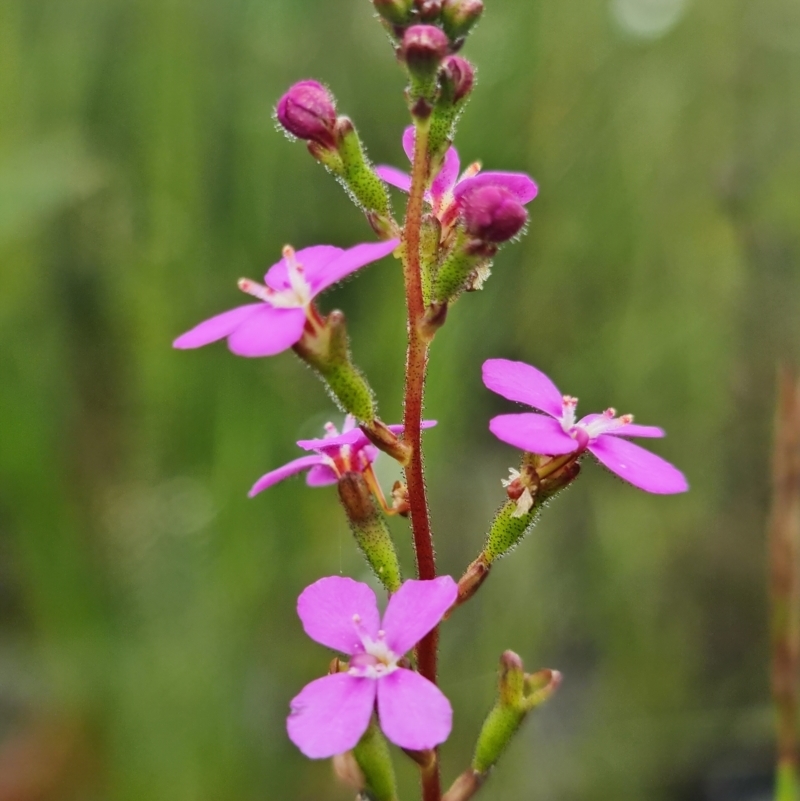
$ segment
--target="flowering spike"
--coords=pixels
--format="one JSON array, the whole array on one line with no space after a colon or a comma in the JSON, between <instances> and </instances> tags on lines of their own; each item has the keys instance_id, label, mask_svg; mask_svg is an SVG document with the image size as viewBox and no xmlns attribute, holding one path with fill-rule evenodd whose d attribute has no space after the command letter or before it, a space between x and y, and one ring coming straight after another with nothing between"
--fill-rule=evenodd
<instances>
[{"instance_id":1,"label":"flowering spike","mask_svg":"<svg viewBox=\"0 0 800 801\"><path fill-rule=\"evenodd\" d=\"M334 99L324 86L313 80L304 80L293 85L279 100L276 110L277 119L286 131L300 139L314 143L325 150L332 151L336 148L335 126L337 117Z\"/></svg>"}]
</instances>

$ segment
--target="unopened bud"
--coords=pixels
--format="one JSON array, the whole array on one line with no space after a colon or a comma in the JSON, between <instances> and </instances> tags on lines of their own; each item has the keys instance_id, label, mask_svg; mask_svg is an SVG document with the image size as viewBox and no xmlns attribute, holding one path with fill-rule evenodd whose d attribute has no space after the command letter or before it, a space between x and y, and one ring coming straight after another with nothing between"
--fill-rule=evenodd
<instances>
[{"instance_id":1,"label":"unopened bud","mask_svg":"<svg viewBox=\"0 0 800 801\"><path fill-rule=\"evenodd\" d=\"M434 21L438 19L441 13L442 7L442 0L416 0L417 11L421 20L428 22Z\"/></svg>"},{"instance_id":2,"label":"unopened bud","mask_svg":"<svg viewBox=\"0 0 800 801\"><path fill-rule=\"evenodd\" d=\"M506 650L501 656L500 660L498 685L500 702L508 706L517 706L521 704L525 686L525 680L524 667L521 659L514 651Z\"/></svg>"},{"instance_id":3,"label":"unopened bud","mask_svg":"<svg viewBox=\"0 0 800 801\"><path fill-rule=\"evenodd\" d=\"M403 37L399 52L400 59L407 65L409 72L416 76L429 77L434 75L442 60L447 55L449 48L449 40L442 30L435 26L429 25L415 25L408 28Z\"/></svg>"},{"instance_id":4,"label":"unopened bud","mask_svg":"<svg viewBox=\"0 0 800 801\"><path fill-rule=\"evenodd\" d=\"M440 83L442 91L442 98L440 102L448 102L452 104L458 104L470 94L474 85L475 73L474 67L467 60L460 56L449 56L442 62L440 74Z\"/></svg>"},{"instance_id":5,"label":"unopened bud","mask_svg":"<svg viewBox=\"0 0 800 801\"><path fill-rule=\"evenodd\" d=\"M390 752L385 738L373 717L366 731L352 753L364 778L363 791L363 797L372 801L396 801L397 797L396 781Z\"/></svg>"},{"instance_id":6,"label":"unopened bud","mask_svg":"<svg viewBox=\"0 0 800 801\"><path fill-rule=\"evenodd\" d=\"M334 130L337 118L334 100L326 88L315 80L304 80L295 84L279 100L276 111L278 121L291 134L301 139L315 143L329 150L335 149L336 143Z\"/></svg>"},{"instance_id":7,"label":"unopened bud","mask_svg":"<svg viewBox=\"0 0 800 801\"><path fill-rule=\"evenodd\" d=\"M485 9L482 0L444 0L442 8L442 23L447 34L453 40L463 39L477 22Z\"/></svg>"},{"instance_id":8,"label":"unopened bud","mask_svg":"<svg viewBox=\"0 0 800 801\"><path fill-rule=\"evenodd\" d=\"M407 23L410 19L415 0L372 0L374 6L379 15L390 23L400 25Z\"/></svg>"},{"instance_id":9,"label":"unopened bud","mask_svg":"<svg viewBox=\"0 0 800 801\"><path fill-rule=\"evenodd\" d=\"M485 185L466 192L461 199L462 215L468 232L477 239L488 242L501 243L512 238L521 231L527 221L527 211L515 196L507 189L501 186Z\"/></svg>"}]
</instances>

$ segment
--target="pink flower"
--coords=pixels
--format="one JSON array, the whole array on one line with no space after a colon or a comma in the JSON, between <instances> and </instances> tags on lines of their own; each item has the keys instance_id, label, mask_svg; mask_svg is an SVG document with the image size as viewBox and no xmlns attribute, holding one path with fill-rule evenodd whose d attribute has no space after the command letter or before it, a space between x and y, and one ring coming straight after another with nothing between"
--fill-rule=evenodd
<instances>
[{"instance_id":1,"label":"pink flower","mask_svg":"<svg viewBox=\"0 0 800 801\"><path fill-rule=\"evenodd\" d=\"M633 424L633 415L617 417L614 409L608 409L601 414L590 414L576 421L577 398L562 395L550 379L537 369L525 363L501 359L490 359L483 364L483 382L487 388L508 399L531 406L545 414L524 413L500 415L490 420L490 430L498 439L529 452L553 456L590 451L603 465L631 484L652 493L669 494L687 491L688 485L682 473L663 459L628 441L623 437L663 437L665 432L661 428Z\"/></svg>"},{"instance_id":2,"label":"pink flower","mask_svg":"<svg viewBox=\"0 0 800 801\"><path fill-rule=\"evenodd\" d=\"M284 248L282 260L271 267L265 276L265 287L248 279L241 279L238 288L262 302L240 306L204 321L174 341L173 346L180 349L196 348L227 337L229 349L238 356L255 357L275 355L291 347L301 339L308 320L311 326L321 324L312 303L314 297L353 272L391 253L399 243L398 239L384 242L361 244L346 250L324 245L309 247L296 252L289 246Z\"/></svg>"},{"instance_id":3,"label":"pink flower","mask_svg":"<svg viewBox=\"0 0 800 801\"><path fill-rule=\"evenodd\" d=\"M297 610L306 633L318 643L350 656L349 670L311 681L292 701L287 726L289 737L305 755L311 758L326 758L352 749L366 730L376 705L381 728L389 740L402 748L417 750L432 748L446 740L451 730L452 710L448 700L435 685L415 672L398 665L403 655L436 626L457 597L457 585L449 575L428 581L407 580L391 598L381 622L374 593L367 585L344 577L323 578L306 588L298 599Z\"/></svg>"},{"instance_id":4,"label":"pink flower","mask_svg":"<svg viewBox=\"0 0 800 801\"><path fill-rule=\"evenodd\" d=\"M297 446L308 451L314 451L314 454L298 458L262 476L253 486L247 495L251 498L275 484L304 470L309 470L305 481L309 486L316 487L335 484L345 472L359 472L367 474L368 484L384 504L383 498L371 467L378 455L377 449L357 426L354 416L346 415L341 435L331 422L325 425L326 433L323 438L297 441ZM405 428L401 425L389 425L388 429L399 436ZM422 421L422 429L436 426L436 421Z\"/></svg>"},{"instance_id":5,"label":"pink flower","mask_svg":"<svg viewBox=\"0 0 800 801\"><path fill-rule=\"evenodd\" d=\"M434 213L444 227L452 225L460 212L462 196L476 189L489 186L502 188L521 204L526 204L535 198L538 192L537 184L525 173L497 172L487 172L479 174L480 166L477 162L469 166L459 178L460 162L457 150L451 146L446 153L444 164L424 198L431 206ZM406 192L410 189L411 180L409 175L391 166L377 166L376 171L385 182ZM415 132L413 127L408 127L403 134L403 146L409 160L413 160Z\"/></svg>"}]
</instances>

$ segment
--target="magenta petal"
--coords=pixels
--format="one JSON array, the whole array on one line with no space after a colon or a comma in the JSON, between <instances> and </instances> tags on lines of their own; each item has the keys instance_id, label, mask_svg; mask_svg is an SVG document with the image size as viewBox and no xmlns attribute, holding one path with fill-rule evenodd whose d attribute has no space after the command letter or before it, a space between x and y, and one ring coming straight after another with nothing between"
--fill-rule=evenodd
<instances>
[{"instance_id":1,"label":"magenta petal","mask_svg":"<svg viewBox=\"0 0 800 801\"><path fill-rule=\"evenodd\" d=\"M328 245L316 245L296 251L295 256L298 263L302 265L307 276L317 271L323 266L331 262L345 251L340 248ZM278 291L292 288L288 276L287 259L283 258L271 267L265 275L265 282L267 286Z\"/></svg>"},{"instance_id":2,"label":"magenta petal","mask_svg":"<svg viewBox=\"0 0 800 801\"><path fill-rule=\"evenodd\" d=\"M450 147L446 153L444 163L440 171L432 183L430 191L435 204L439 202L443 195L452 189L457 181L460 169L460 160L457 151L454 147Z\"/></svg>"},{"instance_id":3,"label":"magenta petal","mask_svg":"<svg viewBox=\"0 0 800 801\"><path fill-rule=\"evenodd\" d=\"M688 489L688 484L683 474L675 467L660 457L627 440L616 437L602 436L588 446L588 450L606 467L628 482L639 488L652 493L669 494L683 492Z\"/></svg>"},{"instance_id":4,"label":"magenta petal","mask_svg":"<svg viewBox=\"0 0 800 801\"><path fill-rule=\"evenodd\" d=\"M200 347L228 336L239 326L259 310L266 306L262 303L243 305L235 308L206 320L180 336L173 343L174 347L180 349L188 349Z\"/></svg>"},{"instance_id":5,"label":"magenta petal","mask_svg":"<svg viewBox=\"0 0 800 801\"><path fill-rule=\"evenodd\" d=\"M482 373L485 386L492 391L510 400L523 403L545 412L553 417L560 418L562 414L562 395L553 382L542 372L526 363L504 359L490 359L483 363Z\"/></svg>"},{"instance_id":6,"label":"magenta petal","mask_svg":"<svg viewBox=\"0 0 800 801\"><path fill-rule=\"evenodd\" d=\"M340 447L344 445L358 446L362 446L368 442L368 440L361 430L356 428L337 435L336 436L297 441L297 445L304 450L316 450Z\"/></svg>"},{"instance_id":7,"label":"magenta petal","mask_svg":"<svg viewBox=\"0 0 800 801\"><path fill-rule=\"evenodd\" d=\"M413 162L414 158L415 136L415 130L414 126L408 126L404 131L402 139L402 143L404 151L410 162Z\"/></svg>"},{"instance_id":8,"label":"magenta petal","mask_svg":"<svg viewBox=\"0 0 800 801\"><path fill-rule=\"evenodd\" d=\"M385 631L387 645L397 655L405 654L421 639L437 625L444 614L456 600L458 590L456 582L450 576L442 576L432 580L407 580L391 598L383 617L381 628Z\"/></svg>"},{"instance_id":9,"label":"magenta petal","mask_svg":"<svg viewBox=\"0 0 800 801\"><path fill-rule=\"evenodd\" d=\"M392 253L400 243L400 239L393 239L387 241L357 245L345 251L331 262L321 266L314 271L306 271L306 277L315 295L332 285L340 281L348 275L357 270Z\"/></svg>"},{"instance_id":10,"label":"magenta petal","mask_svg":"<svg viewBox=\"0 0 800 801\"><path fill-rule=\"evenodd\" d=\"M388 165L380 165L375 167L375 171L384 182L405 192L410 192L411 180L410 175Z\"/></svg>"},{"instance_id":11,"label":"magenta petal","mask_svg":"<svg viewBox=\"0 0 800 801\"><path fill-rule=\"evenodd\" d=\"M235 354L247 357L261 357L274 355L288 349L300 340L305 322L305 312L300 308L280 309L262 303L259 309L232 332L228 338L228 347Z\"/></svg>"},{"instance_id":12,"label":"magenta petal","mask_svg":"<svg viewBox=\"0 0 800 801\"><path fill-rule=\"evenodd\" d=\"M366 634L373 639L377 637L380 621L375 594L367 585L346 577L334 576L321 579L306 588L298 598L297 610L305 631L315 641L342 653L351 655L363 651L354 619L356 615L360 618L359 625Z\"/></svg>"},{"instance_id":13,"label":"magenta petal","mask_svg":"<svg viewBox=\"0 0 800 801\"><path fill-rule=\"evenodd\" d=\"M665 436L664 430L659 427L653 426L647 426L635 424L627 424L606 433L613 436L636 437L661 438Z\"/></svg>"},{"instance_id":14,"label":"magenta petal","mask_svg":"<svg viewBox=\"0 0 800 801\"><path fill-rule=\"evenodd\" d=\"M456 186L454 194L456 199L460 199L467 191L486 186L497 186L505 188L513 194L520 203L526 204L535 198L538 193L538 188L535 182L527 175L523 173L499 172L483 172L474 177L463 180Z\"/></svg>"},{"instance_id":15,"label":"magenta petal","mask_svg":"<svg viewBox=\"0 0 800 801\"><path fill-rule=\"evenodd\" d=\"M539 454L554 455L570 453L578 448L577 442L564 432L559 422L549 417L534 413L505 414L492 418L489 424L490 431L500 440L528 452Z\"/></svg>"},{"instance_id":16,"label":"magenta petal","mask_svg":"<svg viewBox=\"0 0 800 801\"><path fill-rule=\"evenodd\" d=\"M338 483L338 479L333 469L326 464L319 464L310 469L307 475L306 482L308 486L315 487L327 486Z\"/></svg>"},{"instance_id":17,"label":"magenta petal","mask_svg":"<svg viewBox=\"0 0 800 801\"><path fill-rule=\"evenodd\" d=\"M417 751L435 747L447 739L452 727L452 709L450 703L438 687L415 672L400 668L377 682L378 708L381 728L388 739L400 747Z\"/></svg>"},{"instance_id":18,"label":"magenta petal","mask_svg":"<svg viewBox=\"0 0 800 801\"><path fill-rule=\"evenodd\" d=\"M313 759L328 758L352 749L358 742L368 726L373 710L377 683L371 679L355 677L345 673L338 673L320 678L307 685L290 703L291 712L287 720L287 729L290 738L305 756Z\"/></svg>"},{"instance_id":19,"label":"magenta petal","mask_svg":"<svg viewBox=\"0 0 800 801\"><path fill-rule=\"evenodd\" d=\"M281 467L269 472L261 477L253 486L247 496L251 498L264 490L281 481L289 477L309 468L313 469L322 463L323 457L316 455L301 457L292 461Z\"/></svg>"}]
</instances>

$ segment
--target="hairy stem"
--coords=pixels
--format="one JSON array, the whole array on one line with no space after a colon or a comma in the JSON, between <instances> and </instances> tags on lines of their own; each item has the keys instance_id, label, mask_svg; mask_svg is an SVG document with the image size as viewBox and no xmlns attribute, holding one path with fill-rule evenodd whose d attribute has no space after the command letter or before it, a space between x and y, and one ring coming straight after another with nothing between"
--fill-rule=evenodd
<instances>
[{"instance_id":1,"label":"hairy stem","mask_svg":"<svg viewBox=\"0 0 800 801\"><path fill-rule=\"evenodd\" d=\"M436 577L435 560L424 477L421 441L421 423L428 352L428 342L419 329L425 310L420 262L420 234L423 206L423 197L428 174L428 122L416 121L416 139L411 183L404 230L405 253L403 266L407 308L408 345L406 365L404 405L404 439L411 448L411 455L405 471L417 572L420 579L428 580ZM435 684L437 673L437 649L438 633L435 629L417 645L417 660L420 674ZM441 801L438 760L429 769L421 772L423 801Z\"/></svg>"}]
</instances>

